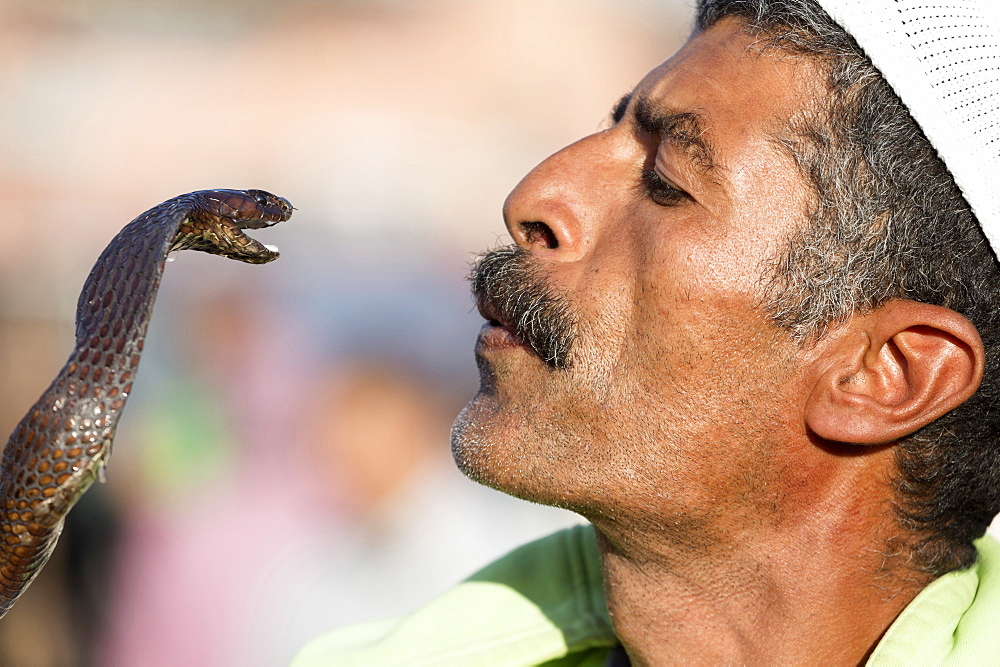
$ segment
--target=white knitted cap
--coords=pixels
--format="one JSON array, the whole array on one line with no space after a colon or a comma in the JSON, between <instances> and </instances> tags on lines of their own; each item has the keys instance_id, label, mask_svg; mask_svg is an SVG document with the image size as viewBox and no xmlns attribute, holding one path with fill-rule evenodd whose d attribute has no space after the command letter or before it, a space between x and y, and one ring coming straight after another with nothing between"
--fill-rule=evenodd
<instances>
[{"instance_id":1,"label":"white knitted cap","mask_svg":"<svg viewBox=\"0 0 1000 667\"><path fill-rule=\"evenodd\" d=\"M982 226L996 254L1000 257L1000 0L817 0L827 13L853 36L903 101L947 166Z\"/></svg>"}]
</instances>

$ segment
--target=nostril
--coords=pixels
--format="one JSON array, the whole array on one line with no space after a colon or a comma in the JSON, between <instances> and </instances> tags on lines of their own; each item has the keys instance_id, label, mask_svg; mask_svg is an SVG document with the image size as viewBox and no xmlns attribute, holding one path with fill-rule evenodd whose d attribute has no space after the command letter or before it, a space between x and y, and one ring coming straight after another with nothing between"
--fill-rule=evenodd
<instances>
[{"instance_id":1,"label":"nostril","mask_svg":"<svg viewBox=\"0 0 1000 667\"><path fill-rule=\"evenodd\" d=\"M527 245L532 246L538 244L542 245L545 249L553 249L558 248L559 244L558 240L550 227L545 223L538 221L529 221L527 222L521 222L519 225Z\"/></svg>"}]
</instances>

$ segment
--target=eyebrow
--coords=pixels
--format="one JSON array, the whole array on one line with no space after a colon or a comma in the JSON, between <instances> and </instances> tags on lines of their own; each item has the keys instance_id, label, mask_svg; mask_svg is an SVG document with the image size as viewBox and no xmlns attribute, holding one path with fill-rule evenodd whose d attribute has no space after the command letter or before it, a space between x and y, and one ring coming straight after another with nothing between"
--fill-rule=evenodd
<instances>
[{"instance_id":1,"label":"eyebrow","mask_svg":"<svg viewBox=\"0 0 1000 667\"><path fill-rule=\"evenodd\" d=\"M717 160L711 143L706 136L706 128L701 115L694 111L682 112L656 107L645 95L639 94L635 99L635 124L644 132L659 137L661 141L666 141L676 145L692 158L699 168L706 172L716 171ZM624 108L631 99L632 95L627 95L620 100L615 109L617 119L624 115Z\"/></svg>"}]
</instances>

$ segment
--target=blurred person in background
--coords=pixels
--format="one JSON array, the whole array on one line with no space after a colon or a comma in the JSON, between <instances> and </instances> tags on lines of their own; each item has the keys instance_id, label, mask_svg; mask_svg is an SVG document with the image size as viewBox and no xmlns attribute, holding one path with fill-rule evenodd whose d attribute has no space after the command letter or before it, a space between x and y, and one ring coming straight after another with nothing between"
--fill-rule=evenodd
<instances>
[{"instance_id":1,"label":"blurred person in background","mask_svg":"<svg viewBox=\"0 0 1000 667\"><path fill-rule=\"evenodd\" d=\"M609 127L571 145L534 168L508 196L503 216L516 245L488 252L476 265L472 283L485 324L475 345L482 386L454 424L452 444L458 467L475 480L525 499L571 509L591 521L517 550L408 616L332 632L304 648L295 666L402 664L995 664L1000 653L1000 545L983 533L1000 508L1000 206L995 185L1000 158L1000 115L997 111L1000 18L986 0L958 2L818 0L699 0L697 27L683 49L651 72L615 106Z\"/></svg>"}]
</instances>

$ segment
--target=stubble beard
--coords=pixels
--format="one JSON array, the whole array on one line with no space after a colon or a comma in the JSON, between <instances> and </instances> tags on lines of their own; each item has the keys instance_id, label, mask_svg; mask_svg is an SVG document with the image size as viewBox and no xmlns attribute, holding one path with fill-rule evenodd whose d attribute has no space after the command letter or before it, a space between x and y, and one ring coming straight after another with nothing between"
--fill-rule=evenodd
<instances>
[{"instance_id":1,"label":"stubble beard","mask_svg":"<svg viewBox=\"0 0 1000 667\"><path fill-rule=\"evenodd\" d=\"M767 509L752 503L756 495L769 500L774 473L767 442L779 421L780 387L793 368L779 359L770 374L730 366L732 355L721 353L716 361L699 338L652 338L627 317L630 295L624 290L617 301L580 302L586 296L574 294L573 301L551 287L528 253L509 248L484 255L471 275L475 295L488 301L507 322L519 323L531 312L534 334L513 326L532 349L478 357L481 388L455 420L451 436L453 457L461 471L475 481L517 497L574 511L603 529L616 527L670 541L681 550L705 550L712 544L725 544L727 516L739 514L733 503L743 503L754 512L743 517L745 524L766 520ZM767 358L785 341L776 334L774 340L750 332L739 334L748 340L747 356ZM720 370L715 376L691 372L707 364ZM735 446L739 441L760 443L759 449ZM774 391L760 385L762 376Z\"/></svg>"},{"instance_id":2,"label":"stubble beard","mask_svg":"<svg viewBox=\"0 0 1000 667\"><path fill-rule=\"evenodd\" d=\"M516 365L510 366L503 359L491 360L477 353L476 360L480 375L480 389L455 420L451 435L453 457L460 470L475 481L525 499L558 504L540 497L539 490L556 485L549 472L556 462L536 459L540 455L549 459L561 451L571 451L566 430L547 428L560 415L546 414L553 402L550 390L561 385L572 372L578 339L579 319L566 298L551 287L529 252L515 246L506 246L484 253L474 264L469 279L480 310L517 334L533 353L521 354ZM523 386L515 377L530 367L532 377L544 377L546 386Z\"/></svg>"},{"instance_id":3,"label":"stubble beard","mask_svg":"<svg viewBox=\"0 0 1000 667\"><path fill-rule=\"evenodd\" d=\"M636 468L631 465L614 465L634 456L632 439L620 431L639 420L631 412L636 400L614 377L621 372L621 359L607 350L623 333L602 302L584 319L577 305L553 286L529 253L513 245L485 253L476 263L470 275L473 294L483 310L516 332L533 352L523 348L496 355L477 355L481 388L458 416L451 431L452 455L459 469L472 480L525 500L561 507L591 517L616 495L610 488L618 477ZM620 412L620 421L608 416Z\"/></svg>"}]
</instances>

